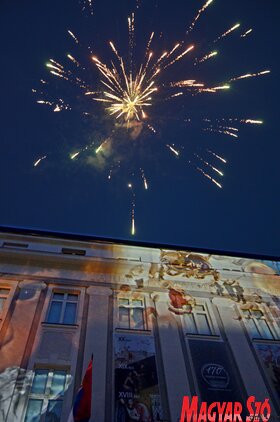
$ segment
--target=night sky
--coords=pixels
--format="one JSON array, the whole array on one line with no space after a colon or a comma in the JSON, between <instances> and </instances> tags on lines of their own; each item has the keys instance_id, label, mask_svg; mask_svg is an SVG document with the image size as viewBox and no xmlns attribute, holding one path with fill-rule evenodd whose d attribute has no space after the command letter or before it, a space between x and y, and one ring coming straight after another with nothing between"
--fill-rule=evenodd
<instances>
[{"instance_id":1,"label":"night sky","mask_svg":"<svg viewBox=\"0 0 280 422\"><path fill-rule=\"evenodd\" d=\"M93 16L83 12L78 0L13 0L2 0L0 7L1 60L0 191L1 198L0 225L89 235L100 237L160 243L238 252L280 256L279 131L279 28L280 8L278 0L215 0L198 22L193 32L186 38L186 29L203 3L199 0L142 0L136 16L135 61L140 63L151 30L164 35L156 40L153 49L158 56L167 47L171 48L178 40L185 39L188 45L194 43L196 51L168 71L165 81L199 78L211 84L223 83L231 77L253 72L271 69L271 74L260 77L231 83L231 89L220 93L185 97L172 102L156 102L150 111L151 122L158 132L154 136L143 131L136 142L126 150L122 144L122 168L108 181L108 172L90 164L88 157L70 161L69 155L92 141L93 137L101 138L113 123L100 107L98 117L80 117L85 103L81 93L56 78L48 76L45 64L51 57L67 64L66 54L71 53L90 69L88 78L93 84L98 83L99 76L90 61L89 44L97 56L109 63L112 55L107 42L113 40L121 53L127 54L127 16L134 8L134 0L95 0ZM238 140L221 134L203 132L200 122L203 117L216 118L229 117L261 119L264 125L239 125L240 135ZM53 113L50 108L36 104L37 97L32 92L32 88L38 88L41 77L51 81L49 94L71 98L76 107L70 112ZM218 188L188 164L196 151L224 171L223 189ZM130 236L131 191L126 186L130 181L135 186L136 202L136 236ZM220 55L194 69L193 59L215 49L219 50ZM211 41L238 22L242 23L240 29L212 47ZM226 166L208 156L205 149L211 149L228 160ZM144 168L150 188L145 192L139 174L139 167ZM82 46L78 48L67 33L70 28L80 39ZM180 149L180 157L175 157L164 144L173 144ZM32 163L45 154L49 157L35 168ZM239 36L251 27L253 33L243 39ZM192 118L193 125L182 123L186 117Z\"/></svg>"}]
</instances>

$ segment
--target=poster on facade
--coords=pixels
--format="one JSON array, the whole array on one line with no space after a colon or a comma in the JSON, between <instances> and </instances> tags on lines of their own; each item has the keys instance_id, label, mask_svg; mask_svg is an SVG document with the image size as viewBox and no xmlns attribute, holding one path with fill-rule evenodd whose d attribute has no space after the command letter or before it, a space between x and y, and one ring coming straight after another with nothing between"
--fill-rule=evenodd
<instances>
[{"instance_id":1,"label":"poster on facade","mask_svg":"<svg viewBox=\"0 0 280 422\"><path fill-rule=\"evenodd\" d=\"M234 369L233 362L229 355L227 347L224 343L215 341L207 341L207 343L203 340L189 340L190 349L194 366L195 375L198 385L200 391L201 399L206 402L211 403L218 401L223 402L244 402L245 394L242 395L242 389L244 392L244 387L242 387L242 381Z\"/></svg>"},{"instance_id":2,"label":"poster on facade","mask_svg":"<svg viewBox=\"0 0 280 422\"><path fill-rule=\"evenodd\" d=\"M255 346L262 362L264 366L266 374L280 401L280 344L270 345L272 344L256 344Z\"/></svg>"},{"instance_id":3,"label":"poster on facade","mask_svg":"<svg viewBox=\"0 0 280 422\"><path fill-rule=\"evenodd\" d=\"M139 334L132 334L116 333L114 339L114 354L115 376L115 422L131 422L135 421L144 422L159 422L164 420L162 412L158 382L157 370L156 366L154 341L152 337Z\"/></svg>"}]
</instances>

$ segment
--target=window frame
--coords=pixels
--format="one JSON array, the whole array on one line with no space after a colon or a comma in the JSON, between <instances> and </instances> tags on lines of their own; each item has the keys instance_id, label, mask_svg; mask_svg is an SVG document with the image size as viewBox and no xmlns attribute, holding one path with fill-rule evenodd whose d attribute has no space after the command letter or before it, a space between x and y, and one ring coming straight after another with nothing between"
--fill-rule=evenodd
<instances>
[{"instance_id":1,"label":"window frame","mask_svg":"<svg viewBox=\"0 0 280 422\"><path fill-rule=\"evenodd\" d=\"M2 310L0 307L0 320L4 315L6 308L9 297L11 293L11 287L4 285L6 286L0 286L0 299L4 299ZM7 290L7 294L3 294L2 295L1 290Z\"/></svg>"},{"instance_id":2,"label":"window frame","mask_svg":"<svg viewBox=\"0 0 280 422\"><path fill-rule=\"evenodd\" d=\"M45 322L48 324L67 325L76 325L77 321L78 314L78 310L80 299L80 291L63 290L57 289L56 288L52 290L51 295L49 299L49 303L46 314L46 318ZM72 304L71 303L76 305L75 314L73 321L74 322L68 323L69 322L64 322L66 307L68 303ZM50 321L50 316L53 302L61 303L62 304L58 321ZM61 300L57 298L55 298L54 294L63 294L63 299ZM69 295L73 295L77 296L77 300L69 300L68 297Z\"/></svg>"},{"instance_id":3,"label":"window frame","mask_svg":"<svg viewBox=\"0 0 280 422\"><path fill-rule=\"evenodd\" d=\"M187 336L204 337L219 338L220 336L218 329L217 324L215 324L215 317L212 310L210 310L207 301L196 301L196 304L193 306L191 311L182 315L184 331ZM198 315L202 315L204 316L209 329L209 333L202 333L199 327ZM203 307L203 310L196 310L195 307ZM192 321L190 321L190 317L192 317ZM189 318L189 320L186 319ZM192 328L191 326L192 323Z\"/></svg>"},{"instance_id":4,"label":"window frame","mask_svg":"<svg viewBox=\"0 0 280 422\"><path fill-rule=\"evenodd\" d=\"M69 385L71 376L70 373L69 368L48 367L42 366L44 367L35 367L33 373L32 377L30 381L30 387L28 396L26 402L26 406L25 406L23 422L25 422L27 415L29 403L32 399L34 401L36 400L42 402L39 419L39 422L45 422L47 417L47 411L49 407L49 403L53 401L61 402L60 422L63 415L63 407L65 394L67 390L67 386ZM33 383L36 375L36 371L47 371L47 378L43 392L32 392ZM58 394L51 394L52 384L54 378L56 372L65 372L65 379L63 387L63 392Z\"/></svg>"},{"instance_id":5,"label":"window frame","mask_svg":"<svg viewBox=\"0 0 280 422\"><path fill-rule=\"evenodd\" d=\"M146 302L145 297L141 296L142 297L136 296L120 296L118 297L117 298L117 315L116 322L117 320L116 328L121 330L136 331L146 331L148 330L148 326L146 316ZM132 326L131 322L133 318L132 313L134 309L141 309L142 311L142 326L141 328ZM120 317L120 308L127 309L128 309L128 326L124 327L125 326L121 326ZM133 301L140 301L142 302L142 306L133 306ZM127 300L128 304L126 305L120 304L121 299L122 300Z\"/></svg>"},{"instance_id":6,"label":"window frame","mask_svg":"<svg viewBox=\"0 0 280 422\"><path fill-rule=\"evenodd\" d=\"M263 309L259 307L254 309L245 309L240 307L239 311L244 322L245 327L251 339L257 341L262 340L269 341L280 340L274 328L273 323L271 324L268 320L267 322L266 313ZM266 328L271 335L271 337L263 336L262 332L264 332L263 328L260 325L259 320L265 321ZM254 316L253 312L257 312L256 311L262 314L260 318ZM250 321L254 327L253 330L250 325ZM247 312L248 316L244 313ZM257 332L258 336L255 335Z\"/></svg>"}]
</instances>

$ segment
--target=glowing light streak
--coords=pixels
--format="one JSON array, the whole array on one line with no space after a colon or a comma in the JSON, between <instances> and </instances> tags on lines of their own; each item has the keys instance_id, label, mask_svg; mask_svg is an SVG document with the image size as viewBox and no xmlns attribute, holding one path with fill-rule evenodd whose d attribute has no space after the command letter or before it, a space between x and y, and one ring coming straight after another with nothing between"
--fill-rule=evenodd
<instances>
[{"instance_id":1,"label":"glowing light streak","mask_svg":"<svg viewBox=\"0 0 280 422\"><path fill-rule=\"evenodd\" d=\"M196 22L197 22L201 15L213 1L214 0L208 0L198 12L192 23L189 28L187 32L187 34L193 30L195 26Z\"/></svg>"},{"instance_id":2,"label":"glowing light streak","mask_svg":"<svg viewBox=\"0 0 280 422\"><path fill-rule=\"evenodd\" d=\"M174 148L168 144L166 144L167 148L168 148L177 156L179 156L179 152Z\"/></svg>"},{"instance_id":3,"label":"glowing light streak","mask_svg":"<svg viewBox=\"0 0 280 422\"><path fill-rule=\"evenodd\" d=\"M179 55L173 60L164 67L164 69L165 69L171 66L176 62L180 60L187 54L192 50L194 49L194 45L191 45L191 46L187 48L184 52Z\"/></svg>"},{"instance_id":4,"label":"glowing light streak","mask_svg":"<svg viewBox=\"0 0 280 422\"><path fill-rule=\"evenodd\" d=\"M263 121L259 120L245 119L246 120L241 120L242 123L251 124L263 124Z\"/></svg>"},{"instance_id":5,"label":"glowing light streak","mask_svg":"<svg viewBox=\"0 0 280 422\"><path fill-rule=\"evenodd\" d=\"M227 163L226 159L225 159L214 152L212 150L208 149L207 148L207 152L211 154L213 156L221 161L226 164Z\"/></svg>"},{"instance_id":6,"label":"glowing light streak","mask_svg":"<svg viewBox=\"0 0 280 422\"><path fill-rule=\"evenodd\" d=\"M195 166L195 167L203 176L207 178L213 183L220 188L222 188L222 185L218 182L212 177L207 173L199 167Z\"/></svg>"},{"instance_id":7,"label":"glowing light streak","mask_svg":"<svg viewBox=\"0 0 280 422\"><path fill-rule=\"evenodd\" d=\"M224 176L224 174L218 169L211 164L207 161L202 158L202 157L195 153L194 155L207 166L210 167L210 168L221 176Z\"/></svg>"},{"instance_id":8,"label":"glowing light streak","mask_svg":"<svg viewBox=\"0 0 280 422\"><path fill-rule=\"evenodd\" d=\"M242 75L241 76L235 77L229 80L229 82L236 81L238 80L250 78L264 75L271 73L271 71L270 70L267 70L263 71L255 73L250 73Z\"/></svg>"},{"instance_id":9,"label":"glowing light streak","mask_svg":"<svg viewBox=\"0 0 280 422\"><path fill-rule=\"evenodd\" d=\"M70 156L71 160L74 160L80 153L80 151L79 151L75 153Z\"/></svg>"},{"instance_id":10,"label":"glowing light streak","mask_svg":"<svg viewBox=\"0 0 280 422\"><path fill-rule=\"evenodd\" d=\"M215 57L218 53L218 51L214 51L205 55L200 59L196 59L195 63L193 64L196 65L199 63L202 63L208 60L213 57Z\"/></svg>"},{"instance_id":11,"label":"glowing light streak","mask_svg":"<svg viewBox=\"0 0 280 422\"><path fill-rule=\"evenodd\" d=\"M45 156L40 157L39 159L34 162L33 166L36 167L40 164L41 161L47 158L46 154Z\"/></svg>"},{"instance_id":12,"label":"glowing light streak","mask_svg":"<svg viewBox=\"0 0 280 422\"><path fill-rule=\"evenodd\" d=\"M250 34L253 30L254 29L250 29L248 30L243 34L239 37L244 38Z\"/></svg>"},{"instance_id":13,"label":"glowing light streak","mask_svg":"<svg viewBox=\"0 0 280 422\"><path fill-rule=\"evenodd\" d=\"M240 27L240 23L238 23L225 32L215 40L214 39L214 43L218 42L218 41L227 36L237 29L238 28Z\"/></svg>"},{"instance_id":14,"label":"glowing light streak","mask_svg":"<svg viewBox=\"0 0 280 422\"><path fill-rule=\"evenodd\" d=\"M72 31L69 30L67 31L70 36L72 37L76 44L79 44L79 40L78 39L74 34Z\"/></svg>"}]
</instances>

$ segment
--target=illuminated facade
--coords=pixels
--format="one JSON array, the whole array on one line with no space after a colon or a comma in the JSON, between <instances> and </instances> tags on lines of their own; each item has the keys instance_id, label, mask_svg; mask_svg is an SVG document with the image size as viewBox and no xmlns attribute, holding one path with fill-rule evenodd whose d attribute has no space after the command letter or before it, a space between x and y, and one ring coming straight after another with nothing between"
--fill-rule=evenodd
<instances>
[{"instance_id":1,"label":"illuminated facade","mask_svg":"<svg viewBox=\"0 0 280 422\"><path fill-rule=\"evenodd\" d=\"M251 394L259 401L269 398L272 414L270 421L279 421L280 383L280 262L186 251L118 244L107 242L26 234L6 233L0 235L0 422L66 422L83 375L93 353L92 422L162 421L177 422L180 418L183 396L198 396L203 401L238 401L244 403Z\"/></svg>"}]
</instances>

